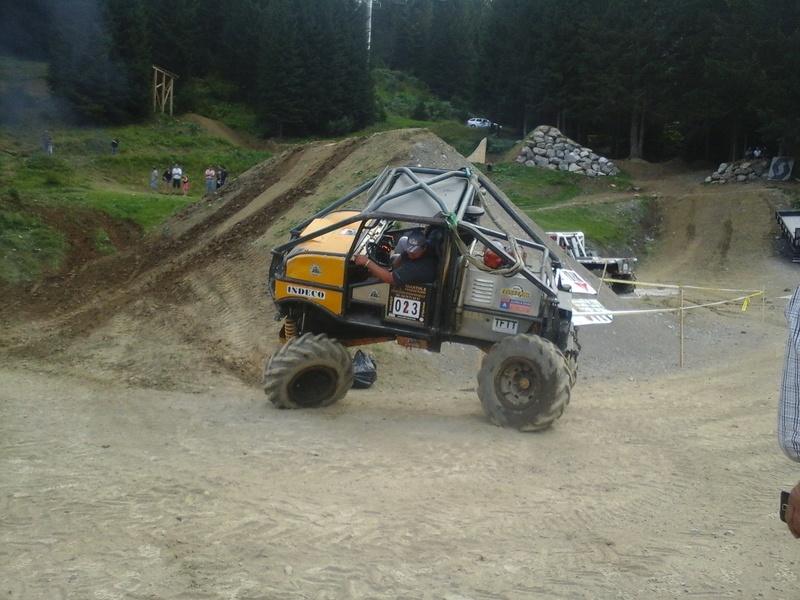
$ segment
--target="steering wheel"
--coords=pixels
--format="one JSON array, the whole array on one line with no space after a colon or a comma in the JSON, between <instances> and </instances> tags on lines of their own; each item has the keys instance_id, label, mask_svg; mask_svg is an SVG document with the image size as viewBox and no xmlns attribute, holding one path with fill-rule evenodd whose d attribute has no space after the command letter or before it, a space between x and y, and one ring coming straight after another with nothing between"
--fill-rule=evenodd
<instances>
[{"instance_id":1,"label":"steering wheel","mask_svg":"<svg viewBox=\"0 0 800 600\"><path fill-rule=\"evenodd\" d=\"M384 240L377 242L368 242L365 248L367 257L377 264L384 268L389 268L391 264L391 256L392 248L390 244Z\"/></svg>"}]
</instances>

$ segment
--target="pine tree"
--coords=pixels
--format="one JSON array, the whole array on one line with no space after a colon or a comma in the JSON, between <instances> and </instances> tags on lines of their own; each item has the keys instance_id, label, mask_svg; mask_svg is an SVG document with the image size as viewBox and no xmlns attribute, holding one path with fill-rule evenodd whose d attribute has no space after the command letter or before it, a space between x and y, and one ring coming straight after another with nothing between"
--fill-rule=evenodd
<instances>
[{"instance_id":1,"label":"pine tree","mask_svg":"<svg viewBox=\"0 0 800 600\"><path fill-rule=\"evenodd\" d=\"M257 81L258 89L258 109L266 129L278 135L305 135L309 133L347 133L368 123L373 114L374 96L368 73L363 7L353 0L320 0L312 5L298 0L271 0L265 17L272 33L265 37L261 46Z\"/></svg>"},{"instance_id":2,"label":"pine tree","mask_svg":"<svg viewBox=\"0 0 800 600\"><path fill-rule=\"evenodd\" d=\"M145 9L144 0L105 0L105 13L111 39L111 54L113 62L119 70L121 81L117 103L129 118L138 118L148 114L150 107L150 90L152 78L151 49L147 26L147 14Z\"/></svg>"},{"instance_id":3,"label":"pine tree","mask_svg":"<svg viewBox=\"0 0 800 600\"><path fill-rule=\"evenodd\" d=\"M49 83L54 92L63 97L69 102L79 117L85 120L104 123L120 123L142 114L145 109L146 89L136 84L142 77L143 55L133 50L131 44L117 44L114 35L120 31L127 31L120 21L110 22L104 6L99 0L73 0L68 3L54 5L53 20L61 25L54 31L52 61L50 67ZM138 3L130 3L131 10L136 12Z\"/></svg>"}]
</instances>

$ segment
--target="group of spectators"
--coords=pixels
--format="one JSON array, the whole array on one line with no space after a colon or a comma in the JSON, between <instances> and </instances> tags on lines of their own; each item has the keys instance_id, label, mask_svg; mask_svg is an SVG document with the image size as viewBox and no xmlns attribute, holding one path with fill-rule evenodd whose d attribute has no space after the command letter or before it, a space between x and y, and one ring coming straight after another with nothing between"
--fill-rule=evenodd
<instances>
[{"instance_id":1,"label":"group of spectators","mask_svg":"<svg viewBox=\"0 0 800 600\"><path fill-rule=\"evenodd\" d=\"M228 175L226 167L223 165L216 167L213 165L209 165L204 173L205 178L206 192L211 194L216 193L217 189L225 185L227 180Z\"/></svg>"},{"instance_id":2,"label":"group of spectators","mask_svg":"<svg viewBox=\"0 0 800 600\"><path fill-rule=\"evenodd\" d=\"M154 166L151 173L150 182L150 186L153 191L157 191L159 178L163 181L166 193L178 193L182 191L184 196L188 195L190 188L189 176L177 162L171 167L167 167L159 176L159 170ZM228 175L226 167L209 165L204 174L205 177L206 193L214 194L218 189L226 184Z\"/></svg>"},{"instance_id":3,"label":"group of spectators","mask_svg":"<svg viewBox=\"0 0 800 600\"><path fill-rule=\"evenodd\" d=\"M188 195L190 188L190 184L188 175L179 164L175 163L172 167L166 167L161 174L155 165L151 170L150 187L154 192L158 190L160 178L164 182L165 193L182 193ZM227 183L228 171L224 165L209 165L204 172L205 184L205 193L214 194ZM54 151L53 135L46 129L42 137L42 148L45 153L53 155ZM111 155L118 154L120 147L120 138L116 135L111 142Z\"/></svg>"}]
</instances>

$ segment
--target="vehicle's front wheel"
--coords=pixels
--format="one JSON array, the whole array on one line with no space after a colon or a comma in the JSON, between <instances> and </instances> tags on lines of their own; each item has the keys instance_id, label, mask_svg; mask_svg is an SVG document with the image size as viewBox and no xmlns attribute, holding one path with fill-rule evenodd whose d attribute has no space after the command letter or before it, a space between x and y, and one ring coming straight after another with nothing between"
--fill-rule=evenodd
<instances>
[{"instance_id":1,"label":"vehicle's front wheel","mask_svg":"<svg viewBox=\"0 0 800 600\"><path fill-rule=\"evenodd\" d=\"M554 344L537 336L521 334L507 338L496 344L484 358L478 374L478 394L487 417L495 424L502 427L511 427L524 431L536 431L546 429L560 417L569 401L572 380L569 366L564 356Z\"/></svg>"},{"instance_id":2,"label":"vehicle's front wheel","mask_svg":"<svg viewBox=\"0 0 800 600\"><path fill-rule=\"evenodd\" d=\"M268 361L265 367L263 379L264 390L272 403L279 408L314 408L328 406L343 398L352 386L354 378L352 360L344 346L322 334L307 333L299 337L290 338Z\"/></svg>"}]
</instances>

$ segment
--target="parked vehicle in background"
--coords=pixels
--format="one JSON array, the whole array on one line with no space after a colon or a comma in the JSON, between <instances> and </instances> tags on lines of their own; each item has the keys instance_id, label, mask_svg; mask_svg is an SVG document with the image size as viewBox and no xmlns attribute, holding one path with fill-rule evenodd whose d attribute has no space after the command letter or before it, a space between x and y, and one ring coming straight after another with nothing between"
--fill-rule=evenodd
<instances>
[{"instance_id":1,"label":"parked vehicle in background","mask_svg":"<svg viewBox=\"0 0 800 600\"><path fill-rule=\"evenodd\" d=\"M466 124L468 127L483 128L498 128L497 124L488 119L484 118L473 117L468 120Z\"/></svg>"},{"instance_id":2,"label":"parked vehicle in background","mask_svg":"<svg viewBox=\"0 0 800 600\"><path fill-rule=\"evenodd\" d=\"M558 243L560 247L587 269L599 277L617 280L611 283L611 287L617 294L631 293L635 290L633 266L638 260L634 257L600 257L597 252L586 249L584 232L579 231L569 232L546 232L549 237Z\"/></svg>"}]
</instances>

